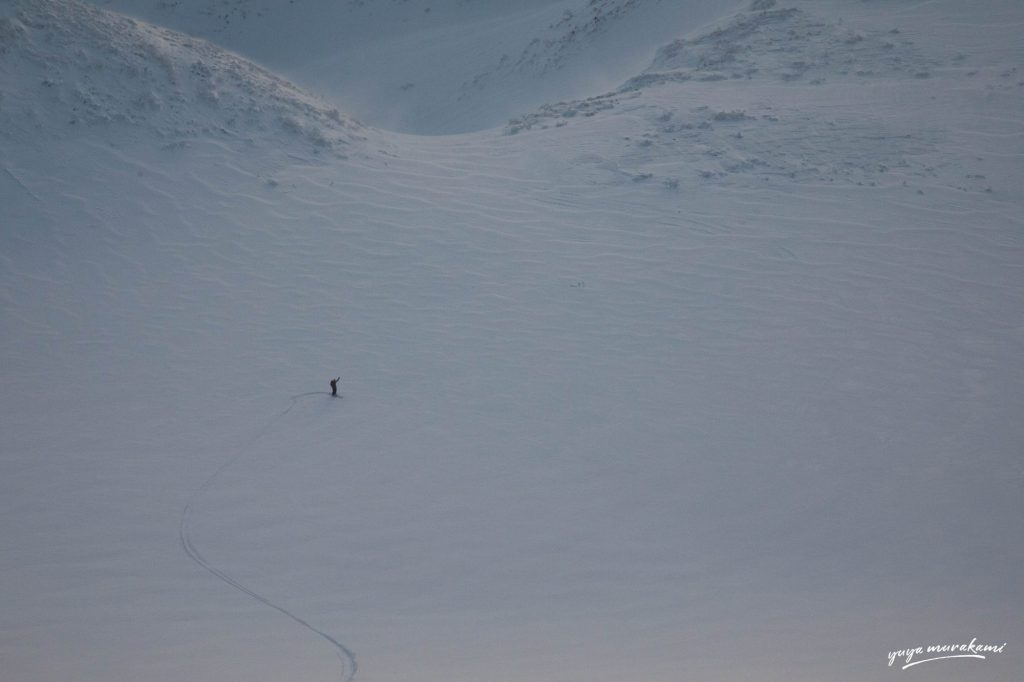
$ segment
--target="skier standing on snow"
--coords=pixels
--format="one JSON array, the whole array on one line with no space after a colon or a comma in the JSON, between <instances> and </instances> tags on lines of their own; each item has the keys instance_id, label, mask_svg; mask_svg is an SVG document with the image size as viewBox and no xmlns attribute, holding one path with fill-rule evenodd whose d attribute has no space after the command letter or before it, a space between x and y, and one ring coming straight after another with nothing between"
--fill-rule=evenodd
<instances>
[{"instance_id":1,"label":"skier standing on snow","mask_svg":"<svg viewBox=\"0 0 1024 682\"><path fill-rule=\"evenodd\" d=\"M330 383L332 391L331 395L335 397L337 396L337 382L341 380L339 376L338 378L331 380Z\"/></svg>"}]
</instances>

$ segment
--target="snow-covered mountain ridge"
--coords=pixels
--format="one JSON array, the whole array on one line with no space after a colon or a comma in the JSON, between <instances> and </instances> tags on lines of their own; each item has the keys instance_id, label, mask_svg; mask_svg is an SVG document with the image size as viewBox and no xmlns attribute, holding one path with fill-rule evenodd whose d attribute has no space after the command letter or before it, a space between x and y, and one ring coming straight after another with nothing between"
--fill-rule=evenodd
<instances>
[{"instance_id":1,"label":"snow-covered mountain ridge","mask_svg":"<svg viewBox=\"0 0 1024 682\"><path fill-rule=\"evenodd\" d=\"M297 0L293 2L184 0L170 3L153 0L99 0L101 4L226 45L319 91L349 103L347 108L377 127L415 133L448 134L494 127L519 114L554 99L591 95L614 87L649 61L654 47L717 18L739 4L717 0L534 0L512 3L495 0L383 0L378 2L317 0Z\"/></svg>"},{"instance_id":2,"label":"snow-covered mountain ridge","mask_svg":"<svg viewBox=\"0 0 1024 682\"><path fill-rule=\"evenodd\" d=\"M6 87L0 115L0 128L8 135L67 137L75 126L92 127L124 123L142 139L156 138L169 147L182 144L201 135L262 145L290 134L310 148L344 155L354 144L365 141L365 128L335 108L239 56L204 41L74 1L34 0L10 3L0 23L0 71Z\"/></svg>"},{"instance_id":3,"label":"snow-covered mountain ridge","mask_svg":"<svg viewBox=\"0 0 1024 682\"><path fill-rule=\"evenodd\" d=\"M717 81L731 79L771 78L791 82L804 80L813 85L824 83L827 78L850 77L929 77L929 63L902 34L898 27L859 31L836 21L827 20L795 7L781 7L755 2L749 11L740 13L708 31L692 38L679 39L659 48L651 67L643 74L627 82L623 89L635 88L665 80L680 81Z\"/></svg>"}]
</instances>

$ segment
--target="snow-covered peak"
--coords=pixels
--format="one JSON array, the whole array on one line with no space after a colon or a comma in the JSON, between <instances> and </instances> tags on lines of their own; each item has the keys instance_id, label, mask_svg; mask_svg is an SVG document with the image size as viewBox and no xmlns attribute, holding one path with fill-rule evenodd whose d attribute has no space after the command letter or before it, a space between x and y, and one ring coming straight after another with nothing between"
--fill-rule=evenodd
<instances>
[{"instance_id":1,"label":"snow-covered peak","mask_svg":"<svg viewBox=\"0 0 1024 682\"><path fill-rule=\"evenodd\" d=\"M72 0L21 0L6 5L0 23L0 131L16 136L22 133L60 139L86 127L94 130L143 131L162 145L176 145L201 135L271 144L290 139L313 150L343 153L365 136L367 130L344 113L246 59L208 42Z\"/></svg>"}]
</instances>

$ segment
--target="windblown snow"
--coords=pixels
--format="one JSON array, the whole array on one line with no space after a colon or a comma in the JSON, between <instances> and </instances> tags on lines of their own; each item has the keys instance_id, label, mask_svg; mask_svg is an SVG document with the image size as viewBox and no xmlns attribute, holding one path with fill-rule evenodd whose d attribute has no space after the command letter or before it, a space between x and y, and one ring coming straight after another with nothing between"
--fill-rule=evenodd
<instances>
[{"instance_id":1,"label":"windblown snow","mask_svg":"<svg viewBox=\"0 0 1024 682\"><path fill-rule=\"evenodd\" d=\"M3 124L5 132L64 137L74 125L131 124L133 134L174 146L200 136L257 143L290 134L315 147L340 153L362 139L363 127L339 111L249 61L207 42L79 3L43 0L2 19L0 37L3 41L5 78L13 83L15 79L32 87L6 90Z\"/></svg>"},{"instance_id":2,"label":"windblown snow","mask_svg":"<svg viewBox=\"0 0 1024 682\"><path fill-rule=\"evenodd\" d=\"M291 0L0 0L0 638L0 676L5 680L196 682L304 680L484 681L879 680L908 675L889 652L956 641L1007 644L983 659L939 660L920 666L932 680L1019 679L1024 541L1024 323L1024 6L1014 0L815 0L528 0Z\"/></svg>"}]
</instances>

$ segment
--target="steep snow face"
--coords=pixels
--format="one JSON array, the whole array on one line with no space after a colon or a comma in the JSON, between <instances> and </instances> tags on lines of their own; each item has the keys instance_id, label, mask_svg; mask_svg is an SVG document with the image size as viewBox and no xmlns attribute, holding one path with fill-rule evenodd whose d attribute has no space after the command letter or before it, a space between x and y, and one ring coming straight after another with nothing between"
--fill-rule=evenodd
<instances>
[{"instance_id":1,"label":"steep snow face","mask_svg":"<svg viewBox=\"0 0 1024 682\"><path fill-rule=\"evenodd\" d=\"M116 135L133 134L168 146L181 145L199 136L212 136L227 141L257 143L292 138L296 143L324 152L347 154L366 140L366 130L348 116L253 63L204 41L74 1L26 0L10 3L0 23L0 88L4 92L0 116L2 134L65 137L81 127L99 128L117 123L129 124L116 130Z\"/></svg>"},{"instance_id":2,"label":"steep snow face","mask_svg":"<svg viewBox=\"0 0 1024 682\"><path fill-rule=\"evenodd\" d=\"M102 3L227 45L346 103L360 118L376 126L416 133L455 133L496 126L551 99L596 94L612 88L650 62L653 46L688 32L735 8L738 3L720 0L532 0L524 3L495 0L396 0L368 1L296 0L287 3L264 0L182 0L171 3L152 0L108 0Z\"/></svg>"}]
</instances>

